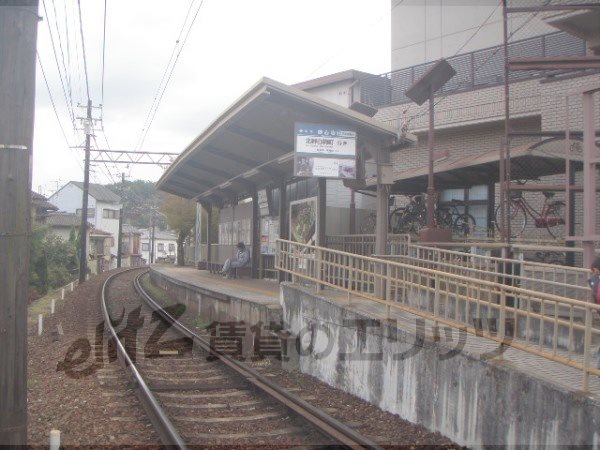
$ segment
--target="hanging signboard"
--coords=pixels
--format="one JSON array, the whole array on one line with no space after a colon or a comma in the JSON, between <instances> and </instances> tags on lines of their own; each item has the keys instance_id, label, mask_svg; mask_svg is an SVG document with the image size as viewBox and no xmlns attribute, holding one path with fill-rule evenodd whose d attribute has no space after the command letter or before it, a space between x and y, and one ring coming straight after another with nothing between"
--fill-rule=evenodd
<instances>
[{"instance_id":1,"label":"hanging signboard","mask_svg":"<svg viewBox=\"0 0 600 450\"><path fill-rule=\"evenodd\" d=\"M356 178L356 143L357 135L355 131L347 128L323 124L295 123L295 149L294 172L296 176L309 177L342 178Z\"/></svg>"}]
</instances>

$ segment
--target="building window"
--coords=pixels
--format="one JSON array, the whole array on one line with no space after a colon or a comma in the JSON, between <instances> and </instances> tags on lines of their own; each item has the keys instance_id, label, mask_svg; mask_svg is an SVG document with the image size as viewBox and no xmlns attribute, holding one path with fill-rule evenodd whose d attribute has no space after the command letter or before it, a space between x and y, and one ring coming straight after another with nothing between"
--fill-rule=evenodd
<instances>
[{"instance_id":1,"label":"building window","mask_svg":"<svg viewBox=\"0 0 600 450\"><path fill-rule=\"evenodd\" d=\"M163 243L159 243L158 246L158 251L160 252L164 252L164 245Z\"/></svg>"},{"instance_id":2,"label":"building window","mask_svg":"<svg viewBox=\"0 0 600 450\"><path fill-rule=\"evenodd\" d=\"M142 251L147 251L145 252L149 251L149 243L142 243Z\"/></svg>"},{"instance_id":3,"label":"building window","mask_svg":"<svg viewBox=\"0 0 600 450\"><path fill-rule=\"evenodd\" d=\"M168 244L169 252L169 253L173 253L175 250L175 244L171 243Z\"/></svg>"},{"instance_id":4,"label":"building window","mask_svg":"<svg viewBox=\"0 0 600 450\"><path fill-rule=\"evenodd\" d=\"M95 208L88 208L88 215L87 213L88 218L94 218L95 216ZM76 212L77 216L81 217L82 211L82 209L80 208L76 210Z\"/></svg>"},{"instance_id":5,"label":"building window","mask_svg":"<svg viewBox=\"0 0 600 450\"><path fill-rule=\"evenodd\" d=\"M109 209L103 209L103 218L108 219L119 219L119 210Z\"/></svg>"}]
</instances>

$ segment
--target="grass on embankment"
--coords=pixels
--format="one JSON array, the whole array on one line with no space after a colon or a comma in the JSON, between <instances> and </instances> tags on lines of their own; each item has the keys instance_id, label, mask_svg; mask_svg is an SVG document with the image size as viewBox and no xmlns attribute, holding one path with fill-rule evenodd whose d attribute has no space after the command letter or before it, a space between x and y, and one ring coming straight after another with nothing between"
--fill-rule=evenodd
<instances>
[{"instance_id":1,"label":"grass on embankment","mask_svg":"<svg viewBox=\"0 0 600 450\"><path fill-rule=\"evenodd\" d=\"M67 293L70 293L68 286L65 290L65 299L61 300L61 288L56 289L51 291L44 296L31 303L28 307L28 316L27 320L28 326L32 326L37 325L39 314L48 315L51 313L51 303L52 299L55 299L55 312L64 306L67 301Z\"/></svg>"}]
</instances>

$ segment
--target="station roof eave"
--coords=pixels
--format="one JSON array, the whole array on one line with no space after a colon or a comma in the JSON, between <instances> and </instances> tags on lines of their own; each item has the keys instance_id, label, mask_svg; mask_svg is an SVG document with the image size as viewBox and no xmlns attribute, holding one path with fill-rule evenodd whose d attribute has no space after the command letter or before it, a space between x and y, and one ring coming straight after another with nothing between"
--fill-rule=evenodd
<instances>
[{"instance_id":1,"label":"station roof eave","mask_svg":"<svg viewBox=\"0 0 600 450\"><path fill-rule=\"evenodd\" d=\"M413 136L400 136L396 130L367 116L335 104L314 95L264 77L220 115L207 129L194 139L165 172L157 183L158 189L183 197L203 201L221 203L226 200L242 198L251 195L253 191L283 180L293 180L294 127L295 122L322 123L351 127L357 131L358 144L370 148L385 148L414 144Z\"/></svg>"},{"instance_id":2,"label":"station roof eave","mask_svg":"<svg viewBox=\"0 0 600 450\"><path fill-rule=\"evenodd\" d=\"M452 159L448 158L434 162L434 169L436 189L443 189L464 188L472 186L499 182L499 168L500 154L499 150L483 152L479 155ZM542 141L534 142L511 148L510 153L510 168L512 180L532 180L545 176L565 173L566 169L564 147L564 139L552 138ZM427 188L428 165L419 168L406 170L399 173L392 188L392 193L401 194L413 194L425 192ZM576 170L580 170L582 166L582 155L576 152L570 156Z\"/></svg>"}]
</instances>

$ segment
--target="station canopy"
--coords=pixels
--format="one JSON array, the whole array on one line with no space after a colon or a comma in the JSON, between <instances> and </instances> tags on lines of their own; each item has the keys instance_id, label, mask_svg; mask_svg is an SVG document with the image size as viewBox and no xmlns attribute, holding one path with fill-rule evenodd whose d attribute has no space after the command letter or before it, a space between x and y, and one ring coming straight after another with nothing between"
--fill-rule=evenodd
<instances>
[{"instance_id":1,"label":"station canopy","mask_svg":"<svg viewBox=\"0 0 600 450\"><path fill-rule=\"evenodd\" d=\"M294 126L296 122L349 126L357 132L357 149L383 149L388 152L391 146L396 147L415 143L411 138L399 136L396 130L363 114L335 104L314 95L264 77L226 110L201 134L189 145L165 172L157 183L158 189L183 197L213 203L221 203L229 199L239 199L251 195L253 191L278 182L283 179L287 181L293 179Z\"/></svg>"},{"instance_id":2,"label":"station canopy","mask_svg":"<svg viewBox=\"0 0 600 450\"><path fill-rule=\"evenodd\" d=\"M478 185L499 182L500 149L481 153L480 155L457 158L448 157L434 162L435 185L437 189L463 188ZM561 138L550 138L545 140L530 143L511 148L510 153L510 171L512 180L532 180L549 175L564 174L566 169L565 158L565 140ZM428 166L424 166L400 172L397 177L391 193L399 194L412 194L425 192L427 188ZM582 148L580 140L571 140L570 145L570 156L575 170L582 170Z\"/></svg>"}]
</instances>

